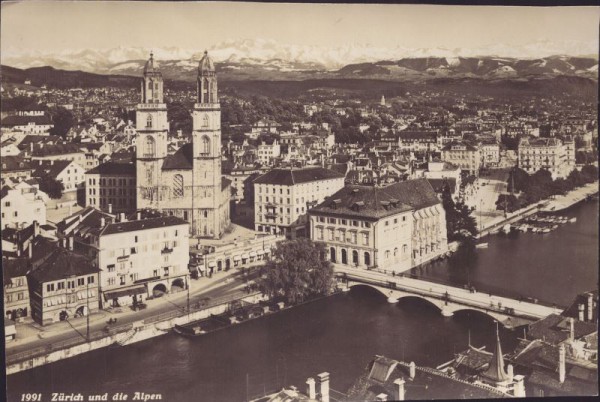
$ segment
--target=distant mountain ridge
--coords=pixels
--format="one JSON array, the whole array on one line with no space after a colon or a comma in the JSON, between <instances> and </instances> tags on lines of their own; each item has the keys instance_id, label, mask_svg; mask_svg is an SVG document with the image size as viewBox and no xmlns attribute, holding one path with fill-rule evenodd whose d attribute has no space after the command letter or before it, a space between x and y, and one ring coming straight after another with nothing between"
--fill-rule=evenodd
<instances>
[{"instance_id":1,"label":"distant mountain ridge","mask_svg":"<svg viewBox=\"0 0 600 402\"><path fill-rule=\"evenodd\" d=\"M496 44L480 48L464 48L448 49L439 47L410 49L399 45L392 47L380 47L363 44L348 44L337 46L303 45L284 44L268 39L243 39L239 40L227 40L207 48L216 63L218 71L224 79L238 80L243 79L296 79L344 77L402 79L406 78L456 76L520 76L534 74L562 74L594 77L598 63L597 50L588 43L572 42L558 43L546 41L532 43L522 46L511 46ZM186 49L173 46L153 49L120 46L109 49L64 50L59 52L43 52L3 49L2 64L24 69L49 66L64 70L79 70L97 74L130 75L140 75L151 49L165 77L174 80L194 80L198 62L204 54L204 48ZM596 55L595 57L577 56L551 56L562 53L567 48L571 55Z\"/></svg>"}]
</instances>

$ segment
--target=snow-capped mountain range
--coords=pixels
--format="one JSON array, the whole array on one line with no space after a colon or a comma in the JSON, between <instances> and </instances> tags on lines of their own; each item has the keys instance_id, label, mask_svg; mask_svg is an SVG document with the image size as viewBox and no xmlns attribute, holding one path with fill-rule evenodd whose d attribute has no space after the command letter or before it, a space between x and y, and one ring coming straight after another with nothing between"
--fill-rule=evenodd
<instances>
[{"instance_id":1,"label":"snow-capped mountain range","mask_svg":"<svg viewBox=\"0 0 600 402\"><path fill-rule=\"evenodd\" d=\"M266 73L271 79L283 76L300 76L306 73L332 75L380 75L392 77L414 71L430 75L446 75L452 73L466 73L480 75L519 75L524 66L528 72L539 73L581 75L597 75L597 56L587 43L560 44L549 42L538 42L520 47L496 45L485 48L453 49L437 48L409 49L399 45L393 48L376 47L365 45L344 45L336 47L301 45L285 45L273 40L256 39L225 41L207 48L217 65L219 71L234 78L257 78L258 74ZM198 62L206 49L184 49L176 47L155 48L121 47L102 50L65 50L58 53L44 52L25 52L4 50L1 57L2 64L20 68L47 66L67 70L79 70L102 74L139 75L152 49L155 58L166 78L187 80L193 78ZM579 56L549 57L561 53L560 49L571 48L570 54ZM573 64L568 60L579 60Z\"/></svg>"}]
</instances>

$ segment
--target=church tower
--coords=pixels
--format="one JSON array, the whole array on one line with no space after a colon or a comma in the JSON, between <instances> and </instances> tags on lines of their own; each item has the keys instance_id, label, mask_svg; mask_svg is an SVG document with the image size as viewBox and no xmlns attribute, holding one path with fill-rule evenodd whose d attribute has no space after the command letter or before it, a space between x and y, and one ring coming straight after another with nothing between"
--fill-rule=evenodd
<instances>
[{"instance_id":1,"label":"church tower","mask_svg":"<svg viewBox=\"0 0 600 402\"><path fill-rule=\"evenodd\" d=\"M136 106L136 168L137 190L137 208L146 208L161 209L161 171L164 159L167 155L167 135L168 129L167 108L163 96L163 80L161 72L157 69L154 63L152 52L150 58L145 64L141 86L141 103Z\"/></svg>"},{"instance_id":2,"label":"church tower","mask_svg":"<svg viewBox=\"0 0 600 402\"><path fill-rule=\"evenodd\" d=\"M221 115L218 97L216 72L213 61L205 50L203 58L199 61L197 81L197 97L192 115L193 121L193 132L192 136L193 152L194 212L193 228L192 232L202 237L220 237L225 228L222 204L227 200L223 199L221 184Z\"/></svg>"}]
</instances>

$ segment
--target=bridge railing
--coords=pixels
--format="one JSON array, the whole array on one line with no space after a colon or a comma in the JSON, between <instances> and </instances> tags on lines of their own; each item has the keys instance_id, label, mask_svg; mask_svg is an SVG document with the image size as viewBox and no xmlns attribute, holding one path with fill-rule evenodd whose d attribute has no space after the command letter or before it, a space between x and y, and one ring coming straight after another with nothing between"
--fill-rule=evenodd
<instances>
[{"instance_id":1,"label":"bridge railing","mask_svg":"<svg viewBox=\"0 0 600 402\"><path fill-rule=\"evenodd\" d=\"M339 276L351 281L402 291L432 299L449 302L453 302L468 306L497 312L512 315L517 311L519 316L525 316L533 319L540 318L530 313L525 309L513 308L506 306L502 307L500 303L497 304L493 302L488 306L483 300L480 301L472 300L468 297L452 294L438 292L433 293L389 280L376 278L366 278L362 276L344 273Z\"/></svg>"},{"instance_id":2,"label":"bridge railing","mask_svg":"<svg viewBox=\"0 0 600 402\"><path fill-rule=\"evenodd\" d=\"M408 271L391 275L389 271L377 270L373 271L390 275L390 278L399 277L403 277L425 281L456 288L467 289L474 288L477 292L489 294L493 296L503 297L512 299L542 305L540 306L553 307L563 309L567 306L562 306L552 302L532 297L516 291L475 281L468 284L439 278L433 278L426 275Z\"/></svg>"}]
</instances>

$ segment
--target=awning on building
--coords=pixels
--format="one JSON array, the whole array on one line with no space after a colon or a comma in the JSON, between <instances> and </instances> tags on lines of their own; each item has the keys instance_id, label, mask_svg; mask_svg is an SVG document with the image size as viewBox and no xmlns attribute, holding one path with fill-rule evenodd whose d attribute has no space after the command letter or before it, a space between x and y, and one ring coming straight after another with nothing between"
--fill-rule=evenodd
<instances>
[{"instance_id":1,"label":"awning on building","mask_svg":"<svg viewBox=\"0 0 600 402\"><path fill-rule=\"evenodd\" d=\"M243 253L241 257L243 258L241 259L248 259L249 257L249 256L247 253Z\"/></svg>"},{"instance_id":2,"label":"awning on building","mask_svg":"<svg viewBox=\"0 0 600 402\"><path fill-rule=\"evenodd\" d=\"M142 294L147 292L145 285L139 285L131 287L118 289L112 291L108 291L103 294L106 300L112 299L120 297L137 295L138 294Z\"/></svg>"},{"instance_id":3,"label":"awning on building","mask_svg":"<svg viewBox=\"0 0 600 402\"><path fill-rule=\"evenodd\" d=\"M240 259L241 259L239 255L235 255L233 258L234 261L240 261Z\"/></svg>"},{"instance_id":4,"label":"awning on building","mask_svg":"<svg viewBox=\"0 0 600 402\"><path fill-rule=\"evenodd\" d=\"M208 265L209 269L210 268L216 267L216 263L214 262L209 262Z\"/></svg>"},{"instance_id":5,"label":"awning on building","mask_svg":"<svg viewBox=\"0 0 600 402\"><path fill-rule=\"evenodd\" d=\"M257 253L255 251L251 251L249 254L249 256L253 258L257 256Z\"/></svg>"}]
</instances>

